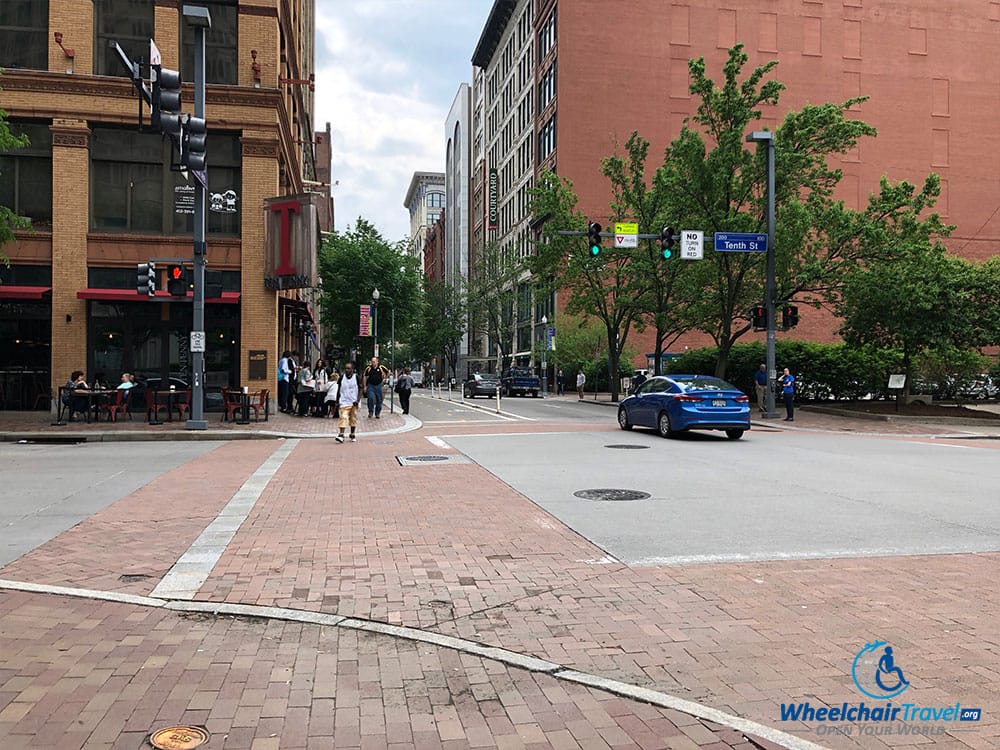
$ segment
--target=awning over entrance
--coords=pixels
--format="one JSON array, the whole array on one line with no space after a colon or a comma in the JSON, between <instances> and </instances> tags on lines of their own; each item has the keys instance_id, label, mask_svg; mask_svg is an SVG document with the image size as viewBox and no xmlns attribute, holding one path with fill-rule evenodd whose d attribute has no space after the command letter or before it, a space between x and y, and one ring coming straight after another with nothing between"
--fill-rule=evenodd
<instances>
[{"instance_id":1,"label":"awning over entrance","mask_svg":"<svg viewBox=\"0 0 1000 750\"><path fill-rule=\"evenodd\" d=\"M304 319L308 318L316 329L317 325L311 306L306 301L283 297L278 297L279 305L288 307L297 312L299 317Z\"/></svg>"},{"instance_id":2,"label":"awning over entrance","mask_svg":"<svg viewBox=\"0 0 1000 750\"><path fill-rule=\"evenodd\" d=\"M179 301L183 299L178 296L170 295L166 290L157 290L153 298L139 294L133 289L122 289L88 288L77 292L78 299L121 302L143 302L151 300L158 301ZM239 292L223 292L221 297L207 298L205 302L216 304L238 304L241 296ZM193 294L189 292L185 300L193 300Z\"/></svg>"},{"instance_id":3,"label":"awning over entrance","mask_svg":"<svg viewBox=\"0 0 1000 750\"><path fill-rule=\"evenodd\" d=\"M21 299L42 300L43 296L51 292L51 287L47 286L20 286L0 284L0 298L5 299Z\"/></svg>"}]
</instances>

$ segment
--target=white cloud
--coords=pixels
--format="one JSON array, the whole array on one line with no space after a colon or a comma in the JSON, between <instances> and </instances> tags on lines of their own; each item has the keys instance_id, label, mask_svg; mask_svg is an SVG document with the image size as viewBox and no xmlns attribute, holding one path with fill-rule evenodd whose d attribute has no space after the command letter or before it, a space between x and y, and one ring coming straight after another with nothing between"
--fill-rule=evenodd
<instances>
[{"instance_id":1,"label":"white cloud","mask_svg":"<svg viewBox=\"0 0 1000 750\"><path fill-rule=\"evenodd\" d=\"M334 188L338 231L354 224L359 215L374 223L389 241L404 238L409 232L409 216L402 203L414 171L444 171L444 121L459 85L470 80L472 54L493 0L364 0L356 3L343 0L317 0L316 79L316 126L321 131L329 121L333 132L333 180L341 183Z\"/></svg>"}]
</instances>

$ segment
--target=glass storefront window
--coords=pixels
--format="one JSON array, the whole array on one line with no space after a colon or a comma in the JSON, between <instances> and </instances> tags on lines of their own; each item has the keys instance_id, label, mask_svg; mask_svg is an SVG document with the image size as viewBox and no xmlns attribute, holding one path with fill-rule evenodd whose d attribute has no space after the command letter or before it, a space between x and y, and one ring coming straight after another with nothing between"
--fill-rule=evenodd
<instances>
[{"instance_id":1,"label":"glass storefront window","mask_svg":"<svg viewBox=\"0 0 1000 750\"><path fill-rule=\"evenodd\" d=\"M3 0L0 4L0 68L16 69L21 68L40 70L48 70L48 26L49 4L48 0Z\"/></svg>"}]
</instances>

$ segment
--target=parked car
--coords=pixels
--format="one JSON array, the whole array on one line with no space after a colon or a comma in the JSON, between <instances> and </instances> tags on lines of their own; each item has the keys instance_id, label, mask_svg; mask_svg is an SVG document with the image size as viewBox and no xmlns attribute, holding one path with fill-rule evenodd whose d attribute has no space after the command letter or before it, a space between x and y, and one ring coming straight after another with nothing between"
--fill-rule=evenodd
<instances>
[{"instance_id":1,"label":"parked car","mask_svg":"<svg viewBox=\"0 0 1000 750\"><path fill-rule=\"evenodd\" d=\"M970 398L984 400L997 397L1000 392L1000 387L992 379L988 374L981 374L977 378L964 380L958 385L957 394L964 398Z\"/></svg>"},{"instance_id":2,"label":"parked car","mask_svg":"<svg viewBox=\"0 0 1000 750\"><path fill-rule=\"evenodd\" d=\"M500 382L496 375L488 373L474 373L463 385L463 397L471 399L477 396L482 396L495 397L498 389L500 386Z\"/></svg>"},{"instance_id":3,"label":"parked car","mask_svg":"<svg viewBox=\"0 0 1000 750\"><path fill-rule=\"evenodd\" d=\"M509 396L517 395L522 396L529 393L533 398L538 396L541 386L540 379L532 373L531 369L526 367L512 367L504 372L501 381L504 395Z\"/></svg>"},{"instance_id":4,"label":"parked car","mask_svg":"<svg viewBox=\"0 0 1000 750\"><path fill-rule=\"evenodd\" d=\"M663 437L670 437L687 430L722 430L731 439L739 439L750 426L750 409L748 396L731 384L714 376L692 375L653 376L640 386L637 393L624 399L619 406L618 422L621 429L630 430L633 426L652 427Z\"/></svg>"}]
</instances>

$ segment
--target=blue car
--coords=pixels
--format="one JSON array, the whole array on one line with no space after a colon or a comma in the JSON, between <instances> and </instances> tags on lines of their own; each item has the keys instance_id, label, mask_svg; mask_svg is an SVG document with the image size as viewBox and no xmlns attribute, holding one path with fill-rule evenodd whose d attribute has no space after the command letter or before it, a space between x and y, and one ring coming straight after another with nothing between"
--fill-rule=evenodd
<instances>
[{"instance_id":1,"label":"blue car","mask_svg":"<svg viewBox=\"0 0 1000 750\"><path fill-rule=\"evenodd\" d=\"M749 397L731 384L714 376L694 375L654 376L640 386L635 393L621 401L618 412L618 423L622 430L630 430L634 426L655 428L662 437L670 437L687 430L722 430L731 439L739 439L750 426L750 414Z\"/></svg>"}]
</instances>

